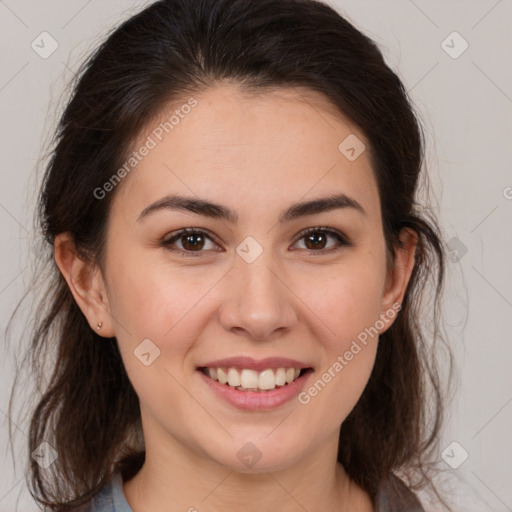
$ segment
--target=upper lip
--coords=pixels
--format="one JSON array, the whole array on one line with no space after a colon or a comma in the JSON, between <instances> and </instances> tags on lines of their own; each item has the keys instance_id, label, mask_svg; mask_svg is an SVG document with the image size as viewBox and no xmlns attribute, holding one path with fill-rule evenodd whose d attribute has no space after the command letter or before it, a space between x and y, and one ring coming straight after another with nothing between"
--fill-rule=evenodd
<instances>
[{"instance_id":1,"label":"upper lip","mask_svg":"<svg viewBox=\"0 0 512 512\"><path fill-rule=\"evenodd\" d=\"M311 365L293 359L281 357L269 357L264 359L258 360L245 356L239 356L215 360L201 365L198 368L212 367L223 368L234 368L251 369L257 371L262 371L266 369L285 368L297 368L302 369L311 368Z\"/></svg>"}]
</instances>

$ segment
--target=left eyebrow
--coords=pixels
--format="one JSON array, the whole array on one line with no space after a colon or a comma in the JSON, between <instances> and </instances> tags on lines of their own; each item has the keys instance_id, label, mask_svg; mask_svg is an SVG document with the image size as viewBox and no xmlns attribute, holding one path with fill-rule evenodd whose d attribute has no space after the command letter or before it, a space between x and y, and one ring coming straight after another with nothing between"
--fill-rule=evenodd
<instances>
[{"instance_id":1,"label":"left eyebrow","mask_svg":"<svg viewBox=\"0 0 512 512\"><path fill-rule=\"evenodd\" d=\"M160 210L184 210L211 218L226 220L234 224L238 222L238 213L223 205L195 197L189 197L174 195L170 195L156 201L144 209L137 218L137 222ZM337 209L353 209L366 217L366 213L360 203L344 194L320 198L305 202L294 203L281 214L279 218L279 223L289 222L305 216L317 214Z\"/></svg>"},{"instance_id":2,"label":"left eyebrow","mask_svg":"<svg viewBox=\"0 0 512 512\"><path fill-rule=\"evenodd\" d=\"M344 194L339 194L333 196L320 198L306 202L296 203L290 206L279 218L279 223L285 223L305 216L317 214L337 209L352 209L366 217L366 213L360 203Z\"/></svg>"}]
</instances>

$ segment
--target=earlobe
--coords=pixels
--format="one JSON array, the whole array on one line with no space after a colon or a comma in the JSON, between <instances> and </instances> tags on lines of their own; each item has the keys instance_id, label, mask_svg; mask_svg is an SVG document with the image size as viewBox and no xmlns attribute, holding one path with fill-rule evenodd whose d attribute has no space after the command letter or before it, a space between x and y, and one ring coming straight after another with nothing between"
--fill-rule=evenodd
<instances>
[{"instance_id":1,"label":"earlobe","mask_svg":"<svg viewBox=\"0 0 512 512\"><path fill-rule=\"evenodd\" d=\"M54 244L54 256L56 263L68 286L77 304L87 319L92 329L101 336L110 337L115 336L105 285L99 268L84 259L79 255L71 233L62 233L56 237Z\"/></svg>"},{"instance_id":2,"label":"earlobe","mask_svg":"<svg viewBox=\"0 0 512 512\"><path fill-rule=\"evenodd\" d=\"M415 264L415 255L418 242L418 236L416 232L409 228L405 228L400 231L399 238L402 247L397 248L395 252L395 259L393 268L389 271L383 298L382 314L391 309L395 309L397 304L402 304Z\"/></svg>"}]
</instances>

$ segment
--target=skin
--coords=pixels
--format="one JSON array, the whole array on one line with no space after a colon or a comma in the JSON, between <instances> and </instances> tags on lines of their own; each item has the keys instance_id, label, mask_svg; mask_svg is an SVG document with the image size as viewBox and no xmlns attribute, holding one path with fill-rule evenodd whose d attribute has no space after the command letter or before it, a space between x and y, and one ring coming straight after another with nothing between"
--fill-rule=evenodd
<instances>
[{"instance_id":1,"label":"skin","mask_svg":"<svg viewBox=\"0 0 512 512\"><path fill-rule=\"evenodd\" d=\"M55 244L55 259L93 330L102 321L101 336L116 336L126 369L139 397L147 460L138 474L124 485L124 492L133 511L238 510L241 503L246 511L277 510L373 511L370 497L349 478L336 458L340 426L358 400L371 374L379 338L374 338L306 405L293 400L271 411L242 411L218 399L203 382L195 367L218 358L245 355L258 359L273 356L292 357L314 367L309 386L349 349L353 340L402 299L414 265L415 236L407 230L400 234L404 247L395 253L395 266L388 269L377 185L370 162L368 141L360 130L331 107L323 97L311 91L283 88L250 95L234 84L221 84L194 96L199 104L137 166L117 188L108 222L105 259L101 269L78 258L71 235L61 234ZM159 210L138 221L142 210L168 194L195 196L225 205L239 214L237 224L181 210ZM364 214L351 207L321 212L281 224L278 217L290 204L337 194L345 194L363 206ZM215 239L206 238L199 257L173 253L160 242L184 227L206 229ZM343 234L353 245L341 245L333 236L309 246L300 231L313 227L327 227ZM366 149L355 161L349 161L337 147L352 132L366 144ZM160 356L147 367L134 356L135 348L147 337L160 349ZM237 254L236 247L249 235L264 249L256 260L249 264ZM236 454L248 442L252 442L263 456L252 468L245 466ZM182 238L173 244L177 248L192 247ZM154 125L141 136L134 149L150 134ZM322 248L332 252L318 254Z\"/></svg>"}]
</instances>

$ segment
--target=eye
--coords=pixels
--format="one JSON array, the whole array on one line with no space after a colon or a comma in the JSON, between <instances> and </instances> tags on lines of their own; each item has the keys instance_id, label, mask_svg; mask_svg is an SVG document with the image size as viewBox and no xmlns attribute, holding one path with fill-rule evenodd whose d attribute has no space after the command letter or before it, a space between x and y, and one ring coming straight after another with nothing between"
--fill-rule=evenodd
<instances>
[{"instance_id":1,"label":"eye","mask_svg":"<svg viewBox=\"0 0 512 512\"><path fill-rule=\"evenodd\" d=\"M297 244L303 241L303 247L298 247L318 254L333 252L344 246L351 246L352 244L348 241L346 237L339 232L328 228L314 227L302 232L298 241ZM329 244L329 240L334 243Z\"/></svg>"},{"instance_id":2,"label":"eye","mask_svg":"<svg viewBox=\"0 0 512 512\"><path fill-rule=\"evenodd\" d=\"M206 231L189 228L185 228L162 241L162 246L169 250L183 254L187 256L199 256L206 250L218 250L220 249L218 245Z\"/></svg>"},{"instance_id":3,"label":"eye","mask_svg":"<svg viewBox=\"0 0 512 512\"><path fill-rule=\"evenodd\" d=\"M169 250L180 254L184 256L200 256L208 250L213 250L218 252L222 250L210 234L203 230L194 228L185 228L164 239L161 243L162 246ZM294 246L303 243L304 245L297 248L306 250L317 255L327 253L334 252L344 246L350 246L352 245L342 233L328 228L318 227L314 227L303 231Z\"/></svg>"}]
</instances>

